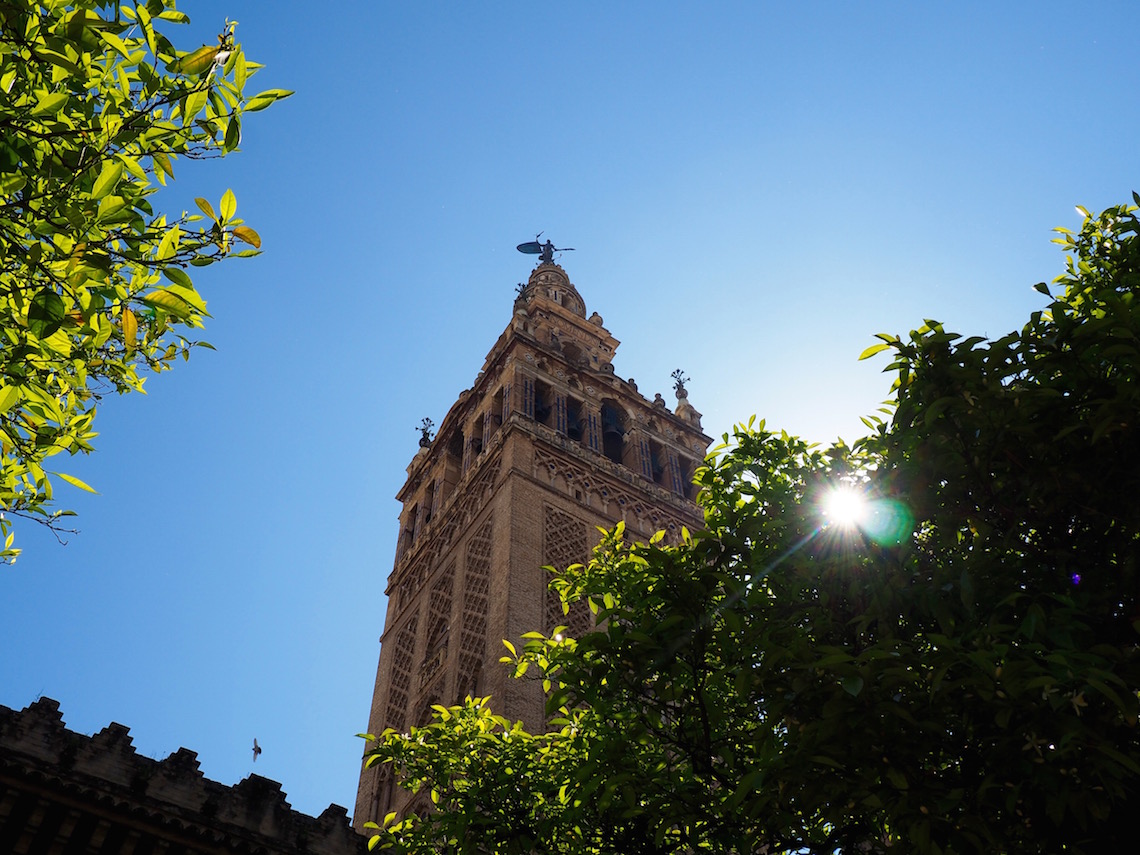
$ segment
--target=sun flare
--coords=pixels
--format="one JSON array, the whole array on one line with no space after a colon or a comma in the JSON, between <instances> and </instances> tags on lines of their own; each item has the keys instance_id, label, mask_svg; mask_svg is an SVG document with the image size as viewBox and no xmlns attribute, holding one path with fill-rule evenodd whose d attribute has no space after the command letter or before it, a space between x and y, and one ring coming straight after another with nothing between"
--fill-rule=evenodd
<instances>
[{"instance_id":1,"label":"sun flare","mask_svg":"<svg viewBox=\"0 0 1140 855\"><path fill-rule=\"evenodd\" d=\"M829 523L844 528L851 528L859 526L866 520L868 513L868 503L866 497L860 492L849 487L840 487L832 490L825 499L823 505L823 511Z\"/></svg>"}]
</instances>

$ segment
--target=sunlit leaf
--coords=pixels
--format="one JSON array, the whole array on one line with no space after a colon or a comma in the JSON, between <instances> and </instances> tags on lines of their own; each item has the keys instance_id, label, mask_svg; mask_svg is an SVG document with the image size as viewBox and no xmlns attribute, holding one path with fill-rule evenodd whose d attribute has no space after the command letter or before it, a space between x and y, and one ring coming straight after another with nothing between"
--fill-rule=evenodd
<instances>
[{"instance_id":1,"label":"sunlit leaf","mask_svg":"<svg viewBox=\"0 0 1140 855\"><path fill-rule=\"evenodd\" d=\"M210 202L204 198L196 197L194 201L199 208L212 220L217 220L218 218Z\"/></svg>"},{"instance_id":2,"label":"sunlit leaf","mask_svg":"<svg viewBox=\"0 0 1140 855\"><path fill-rule=\"evenodd\" d=\"M233 231L234 235L244 242L260 249L261 245L261 239L258 233L253 229L244 225L234 227Z\"/></svg>"},{"instance_id":3,"label":"sunlit leaf","mask_svg":"<svg viewBox=\"0 0 1140 855\"><path fill-rule=\"evenodd\" d=\"M138 322L133 312L128 308L124 307L122 311L121 325L125 344L130 349L136 345L138 330Z\"/></svg>"},{"instance_id":4,"label":"sunlit leaf","mask_svg":"<svg viewBox=\"0 0 1140 855\"><path fill-rule=\"evenodd\" d=\"M188 75L199 75L211 68L220 49L220 46L204 46L178 59L171 67L171 71Z\"/></svg>"},{"instance_id":5,"label":"sunlit leaf","mask_svg":"<svg viewBox=\"0 0 1140 855\"><path fill-rule=\"evenodd\" d=\"M236 198L231 189L227 189L223 195L220 204L221 219L224 221L230 221L236 212Z\"/></svg>"},{"instance_id":6,"label":"sunlit leaf","mask_svg":"<svg viewBox=\"0 0 1140 855\"><path fill-rule=\"evenodd\" d=\"M112 191L118 183L123 173L123 166L119 161L111 160L105 163L92 188L92 196L96 199L101 199Z\"/></svg>"},{"instance_id":7,"label":"sunlit leaf","mask_svg":"<svg viewBox=\"0 0 1140 855\"><path fill-rule=\"evenodd\" d=\"M53 115L61 111L68 102L69 98L68 94L63 92L46 93L40 97L31 112L31 116L38 116Z\"/></svg>"},{"instance_id":8,"label":"sunlit leaf","mask_svg":"<svg viewBox=\"0 0 1140 855\"><path fill-rule=\"evenodd\" d=\"M60 472L56 472L55 474L66 482L84 491L92 493L97 493L97 491L80 479L74 476Z\"/></svg>"}]
</instances>

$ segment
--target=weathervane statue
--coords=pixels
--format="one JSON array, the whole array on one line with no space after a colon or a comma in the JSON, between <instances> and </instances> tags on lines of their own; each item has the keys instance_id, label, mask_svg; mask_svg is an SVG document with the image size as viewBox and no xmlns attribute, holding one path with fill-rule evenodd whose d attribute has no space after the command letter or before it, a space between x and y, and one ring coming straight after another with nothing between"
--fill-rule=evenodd
<instances>
[{"instance_id":1,"label":"weathervane statue","mask_svg":"<svg viewBox=\"0 0 1140 855\"><path fill-rule=\"evenodd\" d=\"M574 251L574 248L556 248L549 239L543 243L538 240L542 233L540 232L534 241L522 243L517 246L518 251L525 254L540 255L540 263L553 263L553 252Z\"/></svg>"}]
</instances>

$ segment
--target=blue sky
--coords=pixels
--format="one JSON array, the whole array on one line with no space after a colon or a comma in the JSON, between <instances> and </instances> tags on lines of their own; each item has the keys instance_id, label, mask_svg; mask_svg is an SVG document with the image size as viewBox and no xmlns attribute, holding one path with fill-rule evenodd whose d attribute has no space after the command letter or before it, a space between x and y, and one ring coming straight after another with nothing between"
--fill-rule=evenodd
<instances>
[{"instance_id":1,"label":"blue sky","mask_svg":"<svg viewBox=\"0 0 1140 855\"><path fill-rule=\"evenodd\" d=\"M130 726L138 751L160 759L183 745L198 752L204 774L230 785L253 771L280 781L294 807L316 815L331 801L351 808L374 677L403 476L425 415L439 422L509 320L515 285L534 263L513 248L539 232L576 250L560 259L585 300L622 344L614 366L646 393L669 392L671 370L682 367L708 433L718 435L753 413L812 440L854 439L890 388L882 361L855 361L877 331L904 333L932 317L965 334L1003 335L1043 303L1030 286L1060 273L1064 256L1049 242L1053 226L1079 227L1075 204L1095 209L1126 201L1140 185L1140 115L1132 85L1140 8L1135 3L648 3L500 4L183 2L194 23L169 33L185 49L210 41L230 16L249 56L267 64L250 88L288 87L298 94L246 120L241 154L217 163L183 164L159 204L177 211L233 187L241 213L264 237L264 255L202 270L195 279L214 316L205 337L218 348L147 382L148 395L107 400L99 410L97 454L56 465L96 486L99 496L58 489L82 531L63 546L28 524L17 529L24 556L0 573L0 703L19 709L42 694L59 700L69 727L90 734L113 720ZM254 767L249 749L255 735L265 751Z\"/></svg>"}]
</instances>

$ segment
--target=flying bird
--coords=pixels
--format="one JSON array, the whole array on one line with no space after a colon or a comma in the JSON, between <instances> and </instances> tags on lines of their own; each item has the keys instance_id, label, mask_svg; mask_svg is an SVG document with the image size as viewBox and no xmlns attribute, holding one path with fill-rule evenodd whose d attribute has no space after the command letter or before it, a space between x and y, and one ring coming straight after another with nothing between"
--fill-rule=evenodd
<instances>
[{"instance_id":1,"label":"flying bird","mask_svg":"<svg viewBox=\"0 0 1140 855\"><path fill-rule=\"evenodd\" d=\"M262 752L262 748L259 746L256 738L254 738L252 752L253 750L253 761L256 762L257 758Z\"/></svg>"}]
</instances>

